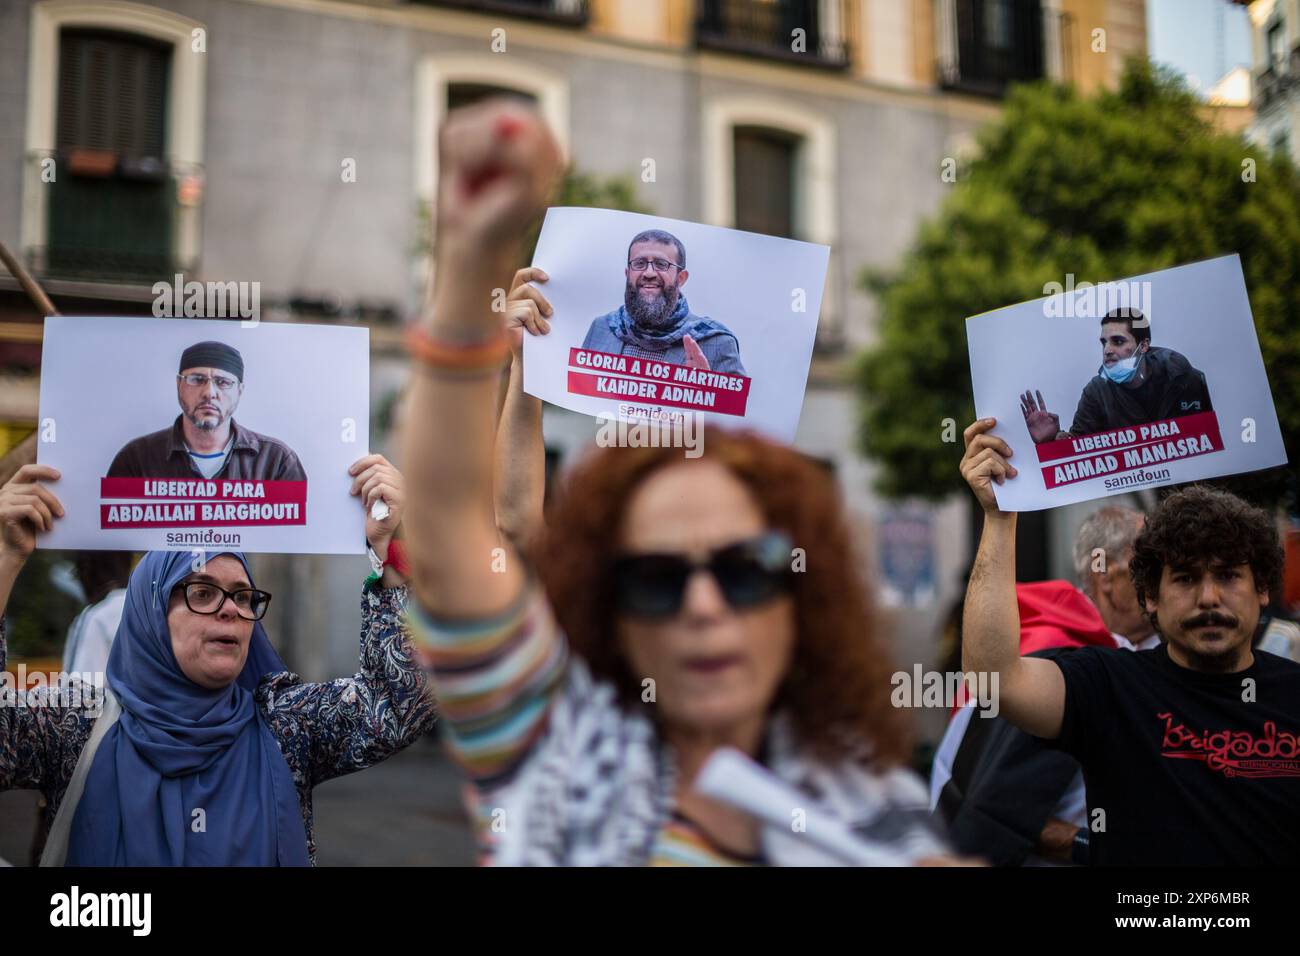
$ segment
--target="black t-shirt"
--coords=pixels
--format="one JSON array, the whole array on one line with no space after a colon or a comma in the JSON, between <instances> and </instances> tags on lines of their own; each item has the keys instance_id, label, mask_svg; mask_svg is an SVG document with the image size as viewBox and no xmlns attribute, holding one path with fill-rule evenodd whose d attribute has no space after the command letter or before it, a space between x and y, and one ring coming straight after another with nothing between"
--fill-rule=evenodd
<instances>
[{"instance_id":1,"label":"black t-shirt","mask_svg":"<svg viewBox=\"0 0 1300 956\"><path fill-rule=\"evenodd\" d=\"M1143 358L1147 378L1139 384L1116 384L1099 373L1085 385L1068 431L1073 435L1084 435L1117 428L1144 424L1213 410L1204 374L1193 366L1182 354L1166 348L1152 346Z\"/></svg>"},{"instance_id":2,"label":"black t-shirt","mask_svg":"<svg viewBox=\"0 0 1300 956\"><path fill-rule=\"evenodd\" d=\"M1087 648L1056 658L1066 683L1065 714L1057 745L1075 757L1084 769L1090 825L1104 810L1104 829L1090 832L1091 863L1101 865L1300 865L1300 664L1255 649L1253 666L1234 674L1204 674L1173 663L1164 646L1133 653Z\"/></svg>"}]
</instances>

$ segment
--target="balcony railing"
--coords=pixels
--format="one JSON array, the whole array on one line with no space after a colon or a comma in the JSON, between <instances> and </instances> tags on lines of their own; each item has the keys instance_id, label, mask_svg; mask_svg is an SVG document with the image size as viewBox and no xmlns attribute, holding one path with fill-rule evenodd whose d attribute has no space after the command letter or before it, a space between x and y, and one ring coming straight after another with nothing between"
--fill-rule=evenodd
<instances>
[{"instance_id":1,"label":"balcony railing","mask_svg":"<svg viewBox=\"0 0 1300 956\"><path fill-rule=\"evenodd\" d=\"M696 42L699 47L836 69L846 68L850 64L851 46L849 38L850 12L847 0L699 0L697 5Z\"/></svg>"},{"instance_id":2,"label":"balcony railing","mask_svg":"<svg viewBox=\"0 0 1300 956\"><path fill-rule=\"evenodd\" d=\"M984 95L1001 96L1009 84L1040 79L1046 75L1042 0L944 0L939 6L939 81L944 88Z\"/></svg>"},{"instance_id":3,"label":"balcony railing","mask_svg":"<svg viewBox=\"0 0 1300 956\"><path fill-rule=\"evenodd\" d=\"M1264 109L1283 99L1300 84L1300 46L1296 46L1283 63L1268 66L1254 75L1254 107L1258 110Z\"/></svg>"},{"instance_id":4,"label":"balcony railing","mask_svg":"<svg viewBox=\"0 0 1300 956\"><path fill-rule=\"evenodd\" d=\"M413 0L420 4L456 8L484 13L513 15L560 24L581 25L587 22L589 15L589 0Z\"/></svg>"},{"instance_id":5,"label":"balcony railing","mask_svg":"<svg viewBox=\"0 0 1300 956\"><path fill-rule=\"evenodd\" d=\"M130 161L108 154L79 154L67 151L30 153L27 174L38 186L29 192L40 200L31 212L42 220L32 234L40 238L26 249L27 260L38 274L53 278L147 284L192 270L196 263L180 250L194 247L202 188L201 169L154 160Z\"/></svg>"}]
</instances>

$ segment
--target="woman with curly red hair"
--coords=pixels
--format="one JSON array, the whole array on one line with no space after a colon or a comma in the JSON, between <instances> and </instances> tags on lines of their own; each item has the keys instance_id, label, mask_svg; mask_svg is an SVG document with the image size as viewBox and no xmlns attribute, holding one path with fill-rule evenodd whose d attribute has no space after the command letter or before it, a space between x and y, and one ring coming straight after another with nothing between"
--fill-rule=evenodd
<instances>
[{"instance_id":1,"label":"woman with curly red hair","mask_svg":"<svg viewBox=\"0 0 1300 956\"><path fill-rule=\"evenodd\" d=\"M418 604L412 624L433 671L447 742L472 781L487 854L495 863L585 865L816 863L840 861L803 832L794 806L789 827L767 826L692 789L698 771L720 747L739 749L803 795L808 811L850 826L900 860L914 860L943 851L929 827L924 788L903 766L909 752L902 716L889 704L890 668L855 569L847 528L829 475L795 452L758 437L709 430L705 455L693 461L672 448L597 449L572 471L532 549L537 577L527 574L508 535L534 528L520 497L538 498L540 416L534 400L522 395L517 353L494 456L496 369L510 346L501 315L490 310L494 291L509 272L510 242L541 209L559 166L553 141L533 116L518 105L487 104L454 114L442 133L438 277L433 308L410 341L420 367L407 407L404 464L410 477L409 549ZM509 310L517 323L544 333L549 306L522 270L516 277ZM510 500L514 507L493 503L493 487Z\"/></svg>"},{"instance_id":2,"label":"woman with curly red hair","mask_svg":"<svg viewBox=\"0 0 1300 956\"><path fill-rule=\"evenodd\" d=\"M903 765L911 754L907 723L890 701L891 656L876 633L832 477L823 468L791 450L752 434L709 430L704 457L688 460L679 448L596 448L565 477L537 552L536 568L572 650L584 659L595 677L609 681L630 702L640 701L646 677L655 679L658 705L667 716L677 709L704 708L732 684L789 712L797 738L827 760L853 759L857 745L870 741L875 762ZM738 655L765 650L768 639L775 644L767 658L781 677L776 683L746 656L741 662L755 666L730 668L722 651L706 654L715 611L730 603ZM720 567L715 592L706 575L687 579L689 564L673 558L698 539L700 554L714 545L740 540L747 546ZM769 560L761 581L744 581L750 560ZM685 658L671 650L680 639ZM716 674L704 667L717 657ZM700 688L691 692L698 671Z\"/></svg>"}]
</instances>

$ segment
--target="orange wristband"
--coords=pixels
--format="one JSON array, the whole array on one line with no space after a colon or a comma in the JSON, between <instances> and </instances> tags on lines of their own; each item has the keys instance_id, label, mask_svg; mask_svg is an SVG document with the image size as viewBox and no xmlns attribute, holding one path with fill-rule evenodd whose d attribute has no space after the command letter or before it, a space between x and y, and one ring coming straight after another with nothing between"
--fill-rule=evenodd
<instances>
[{"instance_id":1,"label":"orange wristband","mask_svg":"<svg viewBox=\"0 0 1300 956\"><path fill-rule=\"evenodd\" d=\"M503 330L487 340L464 344L458 344L436 339L417 326L413 326L405 333L405 345L412 357L425 365L435 369L446 369L466 371L493 370L502 367L510 352L510 345L507 333Z\"/></svg>"}]
</instances>

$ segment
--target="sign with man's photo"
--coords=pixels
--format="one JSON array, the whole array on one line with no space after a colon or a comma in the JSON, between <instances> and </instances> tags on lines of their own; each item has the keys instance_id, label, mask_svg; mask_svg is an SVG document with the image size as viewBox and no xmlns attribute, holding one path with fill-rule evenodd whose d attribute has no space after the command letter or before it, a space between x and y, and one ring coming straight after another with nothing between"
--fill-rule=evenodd
<instances>
[{"instance_id":1,"label":"sign with man's photo","mask_svg":"<svg viewBox=\"0 0 1300 956\"><path fill-rule=\"evenodd\" d=\"M252 552L363 553L364 515L349 494L348 467L368 450L369 330L279 323L246 324L229 320L47 317L42 360L38 461L61 471L57 492L68 514L41 543L50 548L144 550L233 548Z\"/></svg>"},{"instance_id":2,"label":"sign with man's photo","mask_svg":"<svg viewBox=\"0 0 1300 956\"><path fill-rule=\"evenodd\" d=\"M668 422L694 412L708 421L735 427L751 427L790 442L795 436L810 363L829 255L826 246L652 216L608 210L560 207L548 210L532 263L549 276L544 293L554 309L549 336L524 336L525 391L574 411L626 420Z\"/></svg>"},{"instance_id":3,"label":"sign with man's photo","mask_svg":"<svg viewBox=\"0 0 1300 956\"><path fill-rule=\"evenodd\" d=\"M1097 285L1070 280L1051 296L968 318L966 323L977 417L998 419L993 433L1010 444L1018 476L994 487L1001 510L1030 511L1141 489L1257 470L1285 464L1287 459L1256 335L1239 258L1234 255Z\"/></svg>"}]
</instances>

